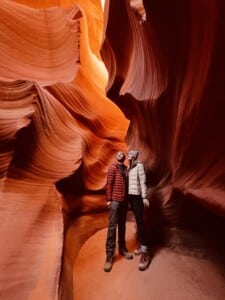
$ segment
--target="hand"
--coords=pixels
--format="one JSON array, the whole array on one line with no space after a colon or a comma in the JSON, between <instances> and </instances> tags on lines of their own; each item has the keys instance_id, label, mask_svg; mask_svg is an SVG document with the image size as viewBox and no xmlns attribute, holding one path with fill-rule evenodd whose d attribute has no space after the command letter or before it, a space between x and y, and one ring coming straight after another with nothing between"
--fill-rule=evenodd
<instances>
[{"instance_id":1,"label":"hand","mask_svg":"<svg viewBox=\"0 0 225 300\"><path fill-rule=\"evenodd\" d=\"M149 207L149 200L145 198L143 200L144 207Z\"/></svg>"},{"instance_id":2,"label":"hand","mask_svg":"<svg viewBox=\"0 0 225 300\"><path fill-rule=\"evenodd\" d=\"M111 201L107 201L106 203L108 207L108 209L111 205Z\"/></svg>"}]
</instances>

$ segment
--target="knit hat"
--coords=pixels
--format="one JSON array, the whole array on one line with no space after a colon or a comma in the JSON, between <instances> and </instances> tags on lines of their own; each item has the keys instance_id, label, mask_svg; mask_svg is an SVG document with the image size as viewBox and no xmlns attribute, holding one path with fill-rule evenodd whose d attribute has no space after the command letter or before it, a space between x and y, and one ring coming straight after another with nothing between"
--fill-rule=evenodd
<instances>
[{"instance_id":1,"label":"knit hat","mask_svg":"<svg viewBox=\"0 0 225 300\"><path fill-rule=\"evenodd\" d=\"M137 159L138 158L139 152L136 150L132 150L128 152L128 159Z\"/></svg>"}]
</instances>

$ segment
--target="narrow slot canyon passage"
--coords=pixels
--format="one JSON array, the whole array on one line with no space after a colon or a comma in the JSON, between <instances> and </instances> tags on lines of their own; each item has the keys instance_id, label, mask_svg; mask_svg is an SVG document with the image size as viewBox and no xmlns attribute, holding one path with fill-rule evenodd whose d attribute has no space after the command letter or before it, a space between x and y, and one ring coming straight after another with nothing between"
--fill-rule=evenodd
<instances>
[{"instance_id":1,"label":"narrow slot canyon passage","mask_svg":"<svg viewBox=\"0 0 225 300\"><path fill-rule=\"evenodd\" d=\"M0 300L225 300L225 96L224 82L225 74L225 0L87 0L1 0L0 11L0 230ZM138 270L139 257L128 260L117 254L112 270L108 273L104 272L105 244L108 220L106 185L108 171L119 150L127 154L131 150L137 150L146 174L147 194L142 198L151 202L145 218L148 235L151 245L159 247L148 270L142 272ZM133 218L127 218L127 246L132 252L136 247L136 234Z\"/></svg>"},{"instance_id":2,"label":"narrow slot canyon passage","mask_svg":"<svg viewBox=\"0 0 225 300\"><path fill-rule=\"evenodd\" d=\"M128 260L121 256L116 251L116 257L111 272L107 273L103 271L103 267L105 258L105 241L107 229L102 229L88 239L81 249L77 257L73 272L74 278L74 299L79 300L94 300L98 299L105 300L134 300L138 299L161 300L225 300L225 277L217 268L215 264L207 260L180 254L168 248L160 248L156 253L149 268L143 272L138 270L137 266L139 260L139 256L134 256L133 260ZM129 250L134 251L136 244L135 226L133 222L127 222L127 246Z\"/></svg>"}]
</instances>

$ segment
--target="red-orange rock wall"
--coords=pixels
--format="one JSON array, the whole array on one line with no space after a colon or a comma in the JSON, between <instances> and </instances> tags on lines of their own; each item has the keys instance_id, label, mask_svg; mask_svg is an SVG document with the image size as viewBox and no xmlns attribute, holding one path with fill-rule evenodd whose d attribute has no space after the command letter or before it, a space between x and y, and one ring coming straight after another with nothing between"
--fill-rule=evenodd
<instances>
[{"instance_id":1,"label":"red-orange rock wall","mask_svg":"<svg viewBox=\"0 0 225 300\"><path fill-rule=\"evenodd\" d=\"M89 212L94 207L105 207L105 199L101 198L95 205L95 199L75 199L74 194L95 193L104 188L107 168L117 150L127 148L124 141L129 122L115 104L105 97L105 86L107 82L107 73L104 65L100 60L100 47L102 36L103 16L100 3L96 1L77 6L78 2L66 1L20 1L20 4L12 1L2 1L0 9L0 71L0 197L1 213L0 242L1 246L0 299L58 299L60 277L62 266L64 235L63 211L79 211L81 202L84 211ZM91 18L94 9L95 18ZM69 184L63 183L68 180Z\"/></svg>"},{"instance_id":2,"label":"red-orange rock wall","mask_svg":"<svg viewBox=\"0 0 225 300\"><path fill-rule=\"evenodd\" d=\"M224 259L225 240L223 238L225 206L224 198L225 192L225 140L224 136L225 122L224 115L225 109L223 76L225 63L224 56L225 44L223 40L225 25L223 21L224 15L224 1L193 1L142 1L124 1L107 1L105 15L107 19L102 50L102 56L109 73L107 96L118 105L131 122L127 133L127 143L129 148L137 148L140 152L140 158L145 163L151 205L146 215L151 243L159 242L177 249L197 254L219 257L220 267ZM219 254L212 254L214 246L222 249Z\"/></svg>"}]
</instances>

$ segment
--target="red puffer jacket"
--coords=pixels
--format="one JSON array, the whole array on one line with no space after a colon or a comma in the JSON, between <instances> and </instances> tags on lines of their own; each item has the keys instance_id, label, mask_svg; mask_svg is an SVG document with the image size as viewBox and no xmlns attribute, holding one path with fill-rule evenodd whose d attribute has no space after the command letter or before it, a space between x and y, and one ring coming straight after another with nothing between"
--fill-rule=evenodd
<instances>
[{"instance_id":1,"label":"red puffer jacket","mask_svg":"<svg viewBox=\"0 0 225 300\"><path fill-rule=\"evenodd\" d=\"M106 190L107 201L111 201L113 200L120 201L124 201L125 199L126 182L123 177L120 171L118 166L115 164L113 164L109 169L107 177ZM123 167L126 169L126 166Z\"/></svg>"}]
</instances>

